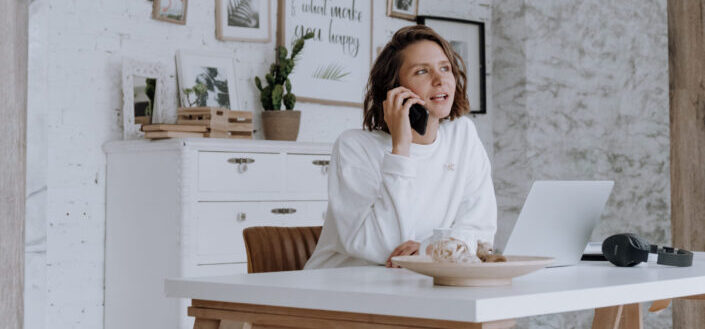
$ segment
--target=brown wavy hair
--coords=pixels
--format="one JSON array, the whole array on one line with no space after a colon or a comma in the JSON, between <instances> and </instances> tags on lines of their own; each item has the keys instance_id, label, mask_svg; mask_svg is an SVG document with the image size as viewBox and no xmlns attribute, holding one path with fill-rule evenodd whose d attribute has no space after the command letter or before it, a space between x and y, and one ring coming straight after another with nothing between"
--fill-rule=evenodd
<instances>
[{"instance_id":1,"label":"brown wavy hair","mask_svg":"<svg viewBox=\"0 0 705 329\"><path fill-rule=\"evenodd\" d=\"M371 131L380 130L390 133L384 120L383 103L389 90L400 85L399 73L402 63L402 51L411 44L424 40L432 41L439 45L449 60L456 83L455 95L449 116L442 119L448 119L452 120L470 111L469 102L467 98L467 80L464 61L452 48L449 42L444 39L429 27L422 25L403 27L397 31L381 52L372 67L367 85L365 98L363 106L364 112L363 128Z\"/></svg>"}]
</instances>

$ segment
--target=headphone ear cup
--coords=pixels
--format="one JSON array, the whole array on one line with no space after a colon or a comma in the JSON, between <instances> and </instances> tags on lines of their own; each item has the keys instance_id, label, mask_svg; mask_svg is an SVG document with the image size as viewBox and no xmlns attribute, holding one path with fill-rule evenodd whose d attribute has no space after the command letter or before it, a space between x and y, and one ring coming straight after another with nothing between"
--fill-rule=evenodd
<instances>
[{"instance_id":1,"label":"headphone ear cup","mask_svg":"<svg viewBox=\"0 0 705 329\"><path fill-rule=\"evenodd\" d=\"M650 250L650 245L648 241L632 233L625 233L624 235L628 236L633 247L637 248L644 251L649 252Z\"/></svg>"},{"instance_id":2,"label":"headphone ear cup","mask_svg":"<svg viewBox=\"0 0 705 329\"><path fill-rule=\"evenodd\" d=\"M602 245L602 251L605 258L613 264L620 267L629 267L634 266L641 262L638 256L635 252L638 247L634 245L638 238L634 239L635 236L631 234L616 234L605 239Z\"/></svg>"}]
</instances>

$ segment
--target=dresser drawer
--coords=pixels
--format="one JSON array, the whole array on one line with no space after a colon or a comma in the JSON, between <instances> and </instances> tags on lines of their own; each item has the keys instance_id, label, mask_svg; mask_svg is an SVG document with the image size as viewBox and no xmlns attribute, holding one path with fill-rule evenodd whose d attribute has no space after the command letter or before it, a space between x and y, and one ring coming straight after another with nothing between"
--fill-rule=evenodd
<instances>
[{"instance_id":1,"label":"dresser drawer","mask_svg":"<svg viewBox=\"0 0 705 329\"><path fill-rule=\"evenodd\" d=\"M246 255L242 233L245 228L252 226L314 226L323 224L327 201L292 201L290 202L199 202L195 208L197 248L197 263L202 264L212 264L246 262Z\"/></svg>"},{"instance_id":2,"label":"dresser drawer","mask_svg":"<svg viewBox=\"0 0 705 329\"><path fill-rule=\"evenodd\" d=\"M320 193L327 196L327 191L328 171L330 159L330 155L293 154L287 154L286 159L286 191L297 193Z\"/></svg>"},{"instance_id":3,"label":"dresser drawer","mask_svg":"<svg viewBox=\"0 0 705 329\"><path fill-rule=\"evenodd\" d=\"M198 187L200 192L231 192L240 193L263 192L277 192L282 190L284 157L278 153L242 153L220 152L199 152L198 159Z\"/></svg>"}]
</instances>

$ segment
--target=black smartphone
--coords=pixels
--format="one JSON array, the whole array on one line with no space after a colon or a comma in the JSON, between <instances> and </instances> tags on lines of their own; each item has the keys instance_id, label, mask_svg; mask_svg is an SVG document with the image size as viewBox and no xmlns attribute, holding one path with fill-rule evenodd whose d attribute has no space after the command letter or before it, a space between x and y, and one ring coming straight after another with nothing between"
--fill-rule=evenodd
<instances>
[{"instance_id":1,"label":"black smartphone","mask_svg":"<svg viewBox=\"0 0 705 329\"><path fill-rule=\"evenodd\" d=\"M429 115L427 110L421 105L415 102L410 108L409 113L409 117L411 128L415 130L418 134L423 135L425 134L428 119Z\"/></svg>"}]
</instances>

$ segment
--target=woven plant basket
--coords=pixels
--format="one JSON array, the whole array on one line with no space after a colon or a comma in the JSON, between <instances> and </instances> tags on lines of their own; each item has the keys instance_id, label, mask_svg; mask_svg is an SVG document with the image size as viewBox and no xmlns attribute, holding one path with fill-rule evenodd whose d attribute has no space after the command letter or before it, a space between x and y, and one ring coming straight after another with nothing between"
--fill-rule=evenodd
<instances>
[{"instance_id":1,"label":"woven plant basket","mask_svg":"<svg viewBox=\"0 0 705 329\"><path fill-rule=\"evenodd\" d=\"M300 123L301 112L296 110L282 110L278 111L262 111L262 120L265 137L268 140L273 140L296 141L298 135Z\"/></svg>"}]
</instances>

